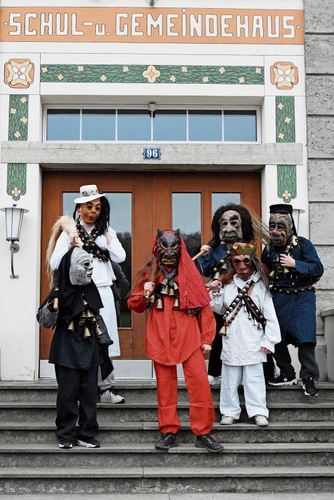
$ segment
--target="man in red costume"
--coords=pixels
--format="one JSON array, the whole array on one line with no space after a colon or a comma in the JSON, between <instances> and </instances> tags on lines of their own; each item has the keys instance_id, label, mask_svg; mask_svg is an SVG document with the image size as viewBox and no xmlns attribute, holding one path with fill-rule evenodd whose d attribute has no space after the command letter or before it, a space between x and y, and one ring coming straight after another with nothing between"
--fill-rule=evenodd
<instances>
[{"instance_id":1,"label":"man in red costume","mask_svg":"<svg viewBox=\"0 0 334 500\"><path fill-rule=\"evenodd\" d=\"M210 434L214 423L215 415L210 386L208 381L203 354L209 353L215 333L215 320L210 307L210 298L199 273L189 255L179 230L168 229L163 231L159 230L152 246L153 257L142 272L139 280L128 300L128 308L140 313L148 310L145 344L147 356L154 361L154 367L157 381L158 421L162 436L155 446L158 449L165 450L178 446L176 435L181 426L177 411L177 365L182 363L189 400L189 413L191 429L196 436L195 446L213 452L222 452L223 446L215 441Z\"/></svg>"}]
</instances>

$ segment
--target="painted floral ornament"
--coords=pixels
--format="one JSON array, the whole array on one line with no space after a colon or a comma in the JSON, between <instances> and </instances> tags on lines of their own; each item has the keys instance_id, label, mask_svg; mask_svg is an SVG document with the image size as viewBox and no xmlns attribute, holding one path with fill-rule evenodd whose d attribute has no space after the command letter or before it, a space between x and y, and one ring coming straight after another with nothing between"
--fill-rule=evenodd
<instances>
[{"instance_id":1,"label":"painted floral ornament","mask_svg":"<svg viewBox=\"0 0 334 500\"><path fill-rule=\"evenodd\" d=\"M12 88L26 89L30 87L34 80L34 76L35 68L34 63L32 63L30 59L10 59L4 66L4 82Z\"/></svg>"},{"instance_id":2,"label":"painted floral ornament","mask_svg":"<svg viewBox=\"0 0 334 500\"><path fill-rule=\"evenodd\" d=\"M299 83L299 79L298 68L291 62L276 62L270 69L270 80L272 84L276 86L277 89L282 90L290 90Z\"/></svg>"}]
</instances>

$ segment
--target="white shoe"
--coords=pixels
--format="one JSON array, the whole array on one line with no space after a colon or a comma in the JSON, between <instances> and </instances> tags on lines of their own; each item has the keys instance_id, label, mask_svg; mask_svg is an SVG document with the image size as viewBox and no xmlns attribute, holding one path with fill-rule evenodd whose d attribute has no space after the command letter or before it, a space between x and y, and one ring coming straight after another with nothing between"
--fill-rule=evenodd
<instances>
[{"instance_id":1,"label":"white shoe","mask_svg":"<svg viewBox=\"0 0 334 500\"><path fill-rule=\"evenodd\" d=\"M215 377L215 376L208 375L208 380L211 386L212 385L219 385L221 380L222 379L218 376Z\"/></svg>"},{"instance_id":2,"label":"white shoe","mask_svg":"<svg viewBox=\"0 0 334 500\"><path fill-rule=\"evenodd\" d=\"M264 427L269 425L269 423L266 417L262 415L257 415L253 418L255 419L255 423L257 426Z\"/></svg>"},{"instance_id":3,"label":"white shoe","mask_svg":"<svg viewBox=\"0 0 334 500\"><path fill-rule=\"evenodd\" d=\"M125 403L125 398L119 395L114 394L111 390L107 390L100 394L100 402L102 403L121 404Z\"/></svg>"},{"instance_id":4,"label":"white shoe","mask_svg":"<svg viewBox=\"0 0 334 500\"><path fill-rule=\"evenodd\" d=\"M220 422L221 425L231 425L235 423L237 421L232 417L227 415L223 415Z\"/></svg>"}]
</instances>

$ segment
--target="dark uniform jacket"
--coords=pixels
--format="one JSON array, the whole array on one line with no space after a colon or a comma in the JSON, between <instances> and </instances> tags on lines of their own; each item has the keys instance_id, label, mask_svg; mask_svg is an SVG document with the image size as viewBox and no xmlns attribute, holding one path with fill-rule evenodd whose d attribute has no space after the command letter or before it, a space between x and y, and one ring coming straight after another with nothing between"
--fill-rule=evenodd
<instances>
[{"instance_id":1,"label":"dark uniform jacket","mask_svg":"<svg viewBox=\"0 0 334 500\"><path fill-rule=\"evenodd\" d=\"M272 277L272 294L276 312L280 325L282 338L286 343L290 343L296 346L308 342L316 344L316 304L315 291L313 287L314 283L319 280L324 271L323 266L320 260L313 244L307 239L302 237L297 237L295 247L293 244L290 254L296 262L296 268L291 268L286 272L278 266L279 258L279 254L286 252L286 247L277 247L272 244L266 246L262 254L262 262L268 267Z\"/></svg>"}]
</instances>

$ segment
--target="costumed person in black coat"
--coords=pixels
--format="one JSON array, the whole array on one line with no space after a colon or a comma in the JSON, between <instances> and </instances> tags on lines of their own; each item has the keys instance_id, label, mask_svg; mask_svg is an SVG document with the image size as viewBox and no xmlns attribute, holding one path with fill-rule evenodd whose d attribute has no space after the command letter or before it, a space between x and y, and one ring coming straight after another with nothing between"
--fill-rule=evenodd
<instances>
[{"instance_id":1,"label":"costumed person in black coat","mask_svg":"<svg viewBox=\"0 0 334 500\"><path fill-rule=\"evenodd\" d=\"M97 186L93 185L80 186L80 196L74 200L75 208L72 219L76 219L75 226L71 231L64 230L61 234L54 231L47 252L51 269L56 270L62 257L75 242L79 238L82 243L83 248L93 256L94 267L93 272L93 279L99 291L103 305L100 312L113 343L109 348L109 357L112 359L121 355L114 296L111 287L116 278L110 261L120 263L125 260L126 254L115 230L109 226L110 216L110 205L105 194L99 192ZM100 371L98 382L99 390L99 399L101 403L121 404L125 402L125 398L113 392L114 380L114 370L105 379Z\"/></svg>"},{"instance_id":2,"label":"costumed person in black coat","mask_svg":"<svg viewBox=\"0 0 334 500\"><path fill-rule=\"evenodd\" d=\"M230 258L229 249L237 242L250 242L256 239L264 243L269 243L269 238L267 229L258 217L243 205L231 203L218 207L213 217L211 227L213 237L207 244L203 245L200 250L203 255L197 259L197 266L202 275L212 280L221 279L232 270L230 263ZM211 385L220 383L220 378L222 366L221 358L222 344L222 338L219 332L222 326L222 316L214 313L216 321L216 335L212 345L208 366L208 378ZM273 378L273 362L269 355L268 360L264 365L265 379Z\"/></svg>"},{"instance_id":3,"label":"costumed person in black coat","mask_svg":"<svg viewBox=\"0 0 334 500\"><path fill-rule=\"evenodd\" d=\"M284 204L270 205L269 231L271 238L271 243L263 250L262 261L270 270L271 289L275 308L281 330L282 340L275 348L274 358L280 371L280 375L267 383L274 386L292 385L297 383L295 370L292 365L288 345L291 344L298 348L298 356L301 366L300 375L305 396L317 396L318 392L315 383L319 378L319 368L315 357L316 335L316 301L314 284L319 280L324 271L323 266L313 245L308 239L298 236L292 215L294 207Z\"/></svg>"},{"instance_id":4,"label":"costumed person in black coat","mask_svg":"<svg viewBox=\"0 0 334 500\"><path fill-rule=\"evenodd\" d=\"M57 400L56 433L59 443L59 448L71 449L73 443L90 448L100 447L100 443L96 438L98 427L96 411L98 392L97 378L98 374L98 367L102 364L103 359L99 344L105 341L104 336L107 335L103 321L98 312L103 306L98 290L92 279L93 264L91 255L74 245L62 258L58 269L54 275L54 287L42 305L37 316L38 321L45 326L51 327L43 321L40 310L49 311L54 315L54 333L50 350L49 362L55 365L55 370L58 386ZM108 355L108 346L111 342L109 337L105 345L105 356L110 363Z\"/></svg>"}]
</instances>

